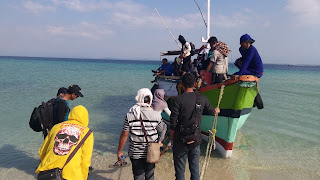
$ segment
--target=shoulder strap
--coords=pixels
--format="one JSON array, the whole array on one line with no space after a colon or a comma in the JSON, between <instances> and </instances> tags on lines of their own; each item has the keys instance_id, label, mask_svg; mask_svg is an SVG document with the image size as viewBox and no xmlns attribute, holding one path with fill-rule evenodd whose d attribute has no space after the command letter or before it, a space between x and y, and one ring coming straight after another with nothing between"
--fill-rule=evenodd
<instances>
[{"instance_id":1,"label":"shoulder strap","mask_svg":"<svg viewBox=\"0 0 320 180\"><path fill-rule=\"evenodd\" d=\"M75 148L69 156L66 161L63 167L61 168L63 169L73 157L79 149L89 136L92 132L90 129L89 130L83 138Z\"/></svg>"},{"instance_id":2,"label":"shoulder strap","mask_svg":"<svg viewBox=\"0 0 320 180\"><path fill-rule=\"evenodd\" d=\"M196 102L194 112L193 110L192 116L197 116L195 117L200 116L202 115L200 114L201 112L200 96L200 94L196 92Z\"/></svg>"},{"instance_id":3,"label":"shoulder strap","mask_svg":"<svg viewBox=\"0 0 320 180\"><path fill-rule=\"evenodd\" d=\"M144 137L145 137L147 144L148 142L148 141L145 128L143 124L142 118L140 113L140 120L142 129L144 133Z\"/></svg>"}]
</instances>

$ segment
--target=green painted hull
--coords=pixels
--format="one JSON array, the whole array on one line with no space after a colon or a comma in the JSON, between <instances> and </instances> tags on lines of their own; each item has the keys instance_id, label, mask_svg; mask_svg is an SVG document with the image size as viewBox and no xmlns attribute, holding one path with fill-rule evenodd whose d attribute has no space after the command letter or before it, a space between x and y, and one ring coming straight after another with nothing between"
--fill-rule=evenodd
<instances>
[{"instance_id":1,"label":"green painted hull","mask_svg":"<svg viewBox=\"0 0 320 180\"><path fill-rule=\"evenodd\" d=\"M253 107L254 99L258 93L258 89L256 83L250 84L253 86L247 87L242 87L242 82L229 80L230 81L226 81L222 97L219 108L220 108L220 112L217 120L216 137L217 147L223 156L227 157L231 157L233 146L236 136L238 130L243 126L250 114ZM218 84L205 87L200 89L199 92L207 97L213 107L217 107L220 91L221 84ZM203 115L201 122L201 129L204 141L208 141L208 133L212 128L214 116ZM163 118L169 120L169 116L162 112ZM169 103L169 108L170 106L170 100ZM167 121L168 125L170 123Z\"/></svg>"}]
</instances>

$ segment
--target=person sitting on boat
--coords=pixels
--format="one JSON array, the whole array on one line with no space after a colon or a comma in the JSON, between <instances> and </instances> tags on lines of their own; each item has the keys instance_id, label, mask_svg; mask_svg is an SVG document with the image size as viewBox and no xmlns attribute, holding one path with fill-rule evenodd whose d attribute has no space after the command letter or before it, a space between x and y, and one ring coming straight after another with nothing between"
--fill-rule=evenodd
<instances>
[{"instance_id":1,"label":"person sitting on boat","mask_svg":"<svg viewBox=\"0 0 320 180\"><path fill-rule=\"evenodd\" d=\"M170 63L167 62L169 61L165 58L162 59L162 64L159 70L160 71L155 74L157 75L161 75L163 74L167 76L171 76L173 72L172 67Z\"/></svg>"},{"instance_id":2,"label":"person sitting on boat","mask_svg":"<svg viewBox=\"0 0 320 180\"><path fill-rule=\"evenodd\" d=\"M255 40L251 38L248 34L245 34L240 37L240 42L241 48L240 46L239 50L242 56L241 59L241 66L239 72L234 73L235 77L237 76L246 75L253 75L259 78L262 77L263 73L263 64L260 56L256 48L252 45L255 41Z\"/></svg>"},{"instance_id":3,"label":"person sitting on boat","mask_svg":"<svg viewBox=\"0 0 320 180\"><path fill-rule=\"evenodd\" d=\"M206 70L206 72L209 72L212 68L213 76L213 84L220 83L224 80L228 79L227 78L228 66L228 58L229 50L227 44L223 42L219 41L218 41L216 37L213 36L209 38L208 43L210 43L210 45L213 51L212 50L212 55L210 59L210 61L211 61Z\"/></svg>"},{"instance_id":4,"label":"person sitting on boat","mask_svg":"<svg viewBox=\"0 0 320 180\"><path fill-rule=\"evenodd\" d=\"M181 69L182 71L182 75L183 75L187 72L189 72L191 65L191 47L190 43L186 41L184 37L181 35L180 34L178 39L182 45L181 53L180 58L184 59L183 60L183 64Z\"/></svg>"},{"instance_id":5,"label":"person sitting on boat","mask_svg":"<svg viewBox=\"0 0 320 180\"><path fill-rule=\"evenodd\" d=\"M181 65L182 59L178 57L177 56L172 64L172 67L174 76L180 76L181 74Z\"/></svg>"},{"instance_id":6,"label":"person sitting on boat","mask_svg":"<svg viewBox=\"0 0 320 180\"><path fill-rule=\"evenodd\" d=\"M152 102L152 106L154 110L154 111L159 112L160 115L163 111L170 117L171 113L171 112L168 107L167 103L165 99L165 93L164 89L156 89L154 93L154 98ZM166 133L167 127L167 125L162 121L158 125L156 128L159 135L159 142L163 141L164 138Z\"/></svg>"}]
</instances>

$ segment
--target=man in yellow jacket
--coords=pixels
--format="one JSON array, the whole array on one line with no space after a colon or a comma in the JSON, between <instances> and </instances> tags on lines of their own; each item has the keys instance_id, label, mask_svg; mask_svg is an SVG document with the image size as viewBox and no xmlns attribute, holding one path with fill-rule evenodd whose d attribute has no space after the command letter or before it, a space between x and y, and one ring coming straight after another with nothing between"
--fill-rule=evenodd
<instances>
[{"instance_id":1,"label":"man in yellow jacket","mask_svg":"<svg viewBox=\"0 0 320 180\"><path fill-rule=\"evenodd\" d=\"M40 159L41 162L36 171L37 174L44 171L56 168L62 168L64 165L68 157L77 145L89 130L88 125L89 121L89 117L87 109L84 106L80 105L73 108L69 116L68 121L63 122L55 125L50 131L48 135L42 145L39 151ZM63 178L69 180L83 180L87 179L89 167L91 163L91 159L93 147L94 138L92 132L90 135L68 164L64 168L62 172Z\"/></svg>"}]
</instances>

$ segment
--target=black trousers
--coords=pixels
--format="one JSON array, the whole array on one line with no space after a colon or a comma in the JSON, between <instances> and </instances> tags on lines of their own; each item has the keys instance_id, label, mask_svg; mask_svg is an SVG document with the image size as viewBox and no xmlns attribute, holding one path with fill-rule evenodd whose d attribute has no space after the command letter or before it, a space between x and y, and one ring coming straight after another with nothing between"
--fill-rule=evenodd
<instances>
[{"instance_id":1,"label":"black trousers","mask_svg":"<svg viewBox=\"0 0 320 180\"><path fill-rule=\"evenodd\" d=\"M146 159L134 159L130 158L132 165L132 169L134 177L134 180L154 180L154 174L155 164L153 163L148 163L147 164Z\"/></svg>"}]
</instances>

